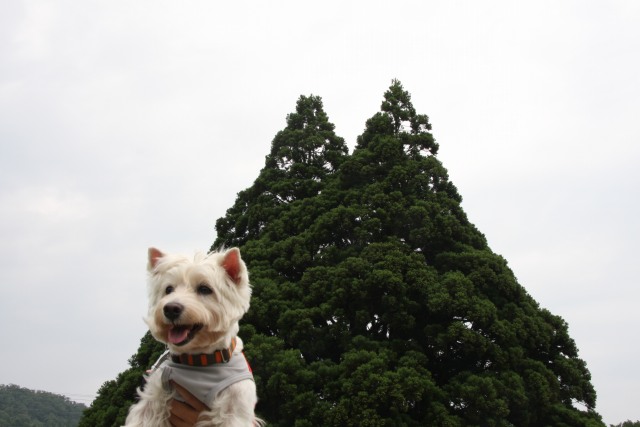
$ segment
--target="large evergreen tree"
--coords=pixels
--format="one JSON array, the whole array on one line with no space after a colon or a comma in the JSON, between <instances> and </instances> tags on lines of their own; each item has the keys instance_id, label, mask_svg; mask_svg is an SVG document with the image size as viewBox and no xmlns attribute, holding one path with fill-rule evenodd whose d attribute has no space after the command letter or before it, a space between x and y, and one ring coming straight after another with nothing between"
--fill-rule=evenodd
<instances>
[{"instance_id":1,"label":"large evergreen tree","mask_svg":"<svg viewBox=\"0 0 640 427\"><path fill-rule=\"evenodd\" d=\"M242 331L258 383L259 411L274 426L397 426L401 425L564 426L603 425L595 410L595 395L585 363L579 357L574 341L569 337L565 321L543 309L519 285L504 259L491 251L483 235L469 222L460 205L461 198L440 161L427 115L418 115L401 83L395 80L384 96L381 111L369 119L353 153L324 175L320 192L314 186L300 198L292 198L245 240L236 240L223 231L214 245L239 243L250 268L254 292L252 308L244 320ZM266 211L260 198L243 199L243 212ZM217 224L243 223L242 214L231 212ZM297 188L295 180L283 183L288 188Z\"/></svg>"},{"instance_id":2,"label":"large evergreen tree","mask_svg":"<svg viewBox=\"0 0 640 427\"><path fill-rule=\"evenodd\" d=\"M274 426L604 426L595 409L595 393L589 375L563 320L540 307L518 282L504 259L490 250L483 235L470 223L460 205L462 199L437 156L438 146L432 135L428 116L415 113L410 94L395 80L382 99L381 111L370 118L351 156L324 112L319 96L301 97L284 130L276 135L263 169L251 187L239 193L236 202L216 224L217 238L212 247L239 246L248 265L254 290L252 306L241 323L241 332L258 386L258 413ZM153 362L157 351L146 336L130 370L104 386L82 425L113 425L95 414L111 412L110 421L122 415L133 397L132 379Z\"/></svg>"},{"instance_id":3,"label":"large evergreen tree","mask_svg":"<svg viewBox=\"0 0 640 427\"><path fill-rule=\"evenodd\" d=\"M270 154L266 156L265 165L252 186L238 194L236 202L216 224L219 238L213 249L224 243L228 246L241 246L261 236L262 230L282 212L298 204L300 200L319 194L324 187L327 176L334 173L349 151L343 139L336 136L333 124L328 121L320 96L300 96L297 103L295 112L287 115L287 126L274 137ZM79 427L118 426L123 424L129 408L135 400L135 391L142 383L142 375L157 359L166 347L155 340L148 332L142 339L137 353L129 359L130 368L118 375L116 379L108 381L103 384L90 408L85 411Z\"/></svg>"}]
</instances>

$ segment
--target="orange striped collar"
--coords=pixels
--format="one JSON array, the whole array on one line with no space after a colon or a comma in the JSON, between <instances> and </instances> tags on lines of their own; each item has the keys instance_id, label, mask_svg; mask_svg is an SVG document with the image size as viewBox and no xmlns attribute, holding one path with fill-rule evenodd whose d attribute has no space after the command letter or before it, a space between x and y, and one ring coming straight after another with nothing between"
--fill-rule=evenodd
<instances>
[{"instance_id":1,"label":"orange striped collar","mask_svg":"<svg viewBox=\"0 0 640 427\"><path fill-rule=\"evenodd\" d=\"M177 363L192 366L207 366L215 364L226 363L231 359L236 345L236 337L232 338L230 347L216 351L210 354L182 354L178 355L172 354L170 359L175 363Z\"/></svg>"}]
</instances>

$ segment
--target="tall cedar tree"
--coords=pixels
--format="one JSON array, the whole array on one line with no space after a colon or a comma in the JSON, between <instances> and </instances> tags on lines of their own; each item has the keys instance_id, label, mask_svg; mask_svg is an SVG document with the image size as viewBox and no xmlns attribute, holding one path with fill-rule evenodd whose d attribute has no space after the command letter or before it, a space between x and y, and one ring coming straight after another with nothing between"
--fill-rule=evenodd
<instances>
[{"instance_id":1,"label":"tall cedar tree","mask_svg":"<svg viewBox=\"0 0 640 427\"><path fill-rule=\"evenodd\" d=\"M278 133L273 140L271 152L266 158L265 165L252 187L240 192L234 206L229 209L225 217L218 220L216 226L220 242L225 242L227 246L242 246L248 241L259 237L264 227L290 205L301 199L319 194L322 190L327 176L334 173L349 151L343 139L335 136L333 124L329 122L320 97L311 95L299 97L295 112L288 115L286 128ZM130 368L119 374L116 379L105 382L98 392L97 397L81 418L80 427L118 426L123 424L130 406L135 400L135 391L142 383L142 375L157 359L164 350L164 345L155 341L148 332L142 339L137 353L129 360Z\"/></svg>"},{"instance_id":2,"label":"tall cedar tree","mask_svg":"<svg viewBox=\"0 0 640 427\"><path fill-rule=\"evenodd\" d=\"M563 319L541 308L517 282L506 261L491 251L483 235L469 222L460 205L462 199L436 155L438 150L427 115L416 114L409 95L398 81L393 81L382 102L381 111L368 120L352 156L339 156L338 168L325 168L321 181L308 174L292 175L291 170L312 171L317 157L289 155L304 147L304 125L291 130L292 122L274 141L272 151L255 185L239 195L237 203L218 224L219 237L213 245L240 245L250 270L255 295L241 330L258 385L258 410L273 426L543 426L603 426L600 416L595 411L595 394L586 365L580 358Z\"/></svg>"},{"instance_id":3,"label":"tall cedar tree","mask_svg":"<svg viewBox=\"0 0 640 427\"><path fill-rule=\"evenodd\" d=\"M216 224L218 236L212 247L240 245L254 288L251 309L242 321L241 332L258 386L258 411L272 426L604 426L595 409L595 395L590 376L562 319L541 308L517 282L505 260L490 250L483 235L469 222L460 206L461 198L436 156L438 148L427 116L416 114L408 94L395 79L383 99L381 111L368 120L353 154L349 156L343 140L335 135L318 96L300 97L295 112L287 116L287 127L276 135L264 167L252 187L240 192L235 204ZM95 412L125 408L133 397L132 387L123 385L127 371L101 389ZM146 336L131 369L148 366L155 360ZM87 425L113 425L94 416Z\"/></svg>"}]
</instances>

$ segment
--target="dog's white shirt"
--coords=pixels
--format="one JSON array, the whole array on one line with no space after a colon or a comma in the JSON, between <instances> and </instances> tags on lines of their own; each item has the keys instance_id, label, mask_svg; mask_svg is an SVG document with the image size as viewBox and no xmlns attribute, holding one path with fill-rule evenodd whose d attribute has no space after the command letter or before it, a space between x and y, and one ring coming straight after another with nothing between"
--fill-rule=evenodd
<instances>
[{"instance_id":1,"label":"dog's white shirt","mask_svg":"<svg viewBox=\"0 0 640 427\"><path fill-rule=\"evenodd\" d=\"M243 353L235 352L227 363L219 363L206 366L191 366L173 362L168 360L161 364L158 369L162 371L161 375L163 386L168 390L172 389L168 381L172 380L181 385L202 402L213 402L217 395L224 389L237 382L244 380L253 380L253 375L245 358Z\"/></svg>"},{"instance_id":2,"label":"dog's white shirt","mask_svg":"<svg viewBox=\"0 0 640 427\"><path fill-rule=\"evenodd\" d=\"M218 392L212 400L203 401L211 410L201 413L197 426L249 427L262 424L261 420L256 419L253 412L256 402L254 381L250 379L243 379L234 382ZM129 427L171 427L169 420L170 403L171 398L180 399L179 395L172 389L168 389L163 382L163 371L158 367L147 379L147 383L143 389L139 391L140 401L131 407L125 425ZM231 359L236 359L246 364L243 357L239 356ZM209 384L209 390L216 385Z\"/></svg>"}]
</instances>

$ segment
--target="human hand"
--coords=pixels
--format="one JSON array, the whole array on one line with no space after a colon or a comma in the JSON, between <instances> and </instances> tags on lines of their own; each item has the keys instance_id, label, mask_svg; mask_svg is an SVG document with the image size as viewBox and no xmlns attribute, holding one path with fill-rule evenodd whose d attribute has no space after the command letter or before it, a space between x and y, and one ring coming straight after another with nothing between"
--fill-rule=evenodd
<instances>
[{"instance_id":1,"label":"human hand","mask_svg":"<svg viewBox=\"0 0 640 427\"><path fill-rule=\"evenodd\" d=\"M170 382L172 386L185 401L184 402L174 399L171 400L171 414L169 420L173 427L193 427L197 421L201 412L209 409L205 404L200 401L182 386L171 380Z\"/></svg>"}]
</instances>

